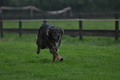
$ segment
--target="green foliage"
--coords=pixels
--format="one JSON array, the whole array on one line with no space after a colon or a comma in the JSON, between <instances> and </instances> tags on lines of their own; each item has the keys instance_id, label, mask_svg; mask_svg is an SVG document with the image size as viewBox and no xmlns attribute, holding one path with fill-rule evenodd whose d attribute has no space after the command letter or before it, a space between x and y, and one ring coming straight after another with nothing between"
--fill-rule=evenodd
<instances>
[{"instance_id":1,"label":"green foliage","mask_svg":"<svg viewBox=\"0 0 120 80\"><path fill-rule=\"evenodd\" d=\"M93 11L113 11L118 12L120 11L120 7L119 3L120 5L120 0L4 0L4 5L6 6L10 6L19 7L32 5L42 9L46 11L51 10L58 10L68 6L71 6L73 9L73 11L84 11L88 12Z\"/></svg>"}]
</instances>

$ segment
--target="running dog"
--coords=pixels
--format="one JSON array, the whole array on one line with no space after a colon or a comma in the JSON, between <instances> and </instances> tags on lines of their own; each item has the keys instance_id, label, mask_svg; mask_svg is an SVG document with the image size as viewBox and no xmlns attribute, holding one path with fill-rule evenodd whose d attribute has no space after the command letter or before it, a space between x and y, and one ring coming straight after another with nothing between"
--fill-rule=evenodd
<instances>
[{"instance_id":1,"label":"running dog","mask_svg":"<svg viewBox=\"0 0 120 80\"><path fill-rule=\"evenodd\" d=\"M64 33L63 29L62 29L59 27L52 26L52 25L47 23L43 23L41 27L39 29L36 43L37 45L37 54L39 54L41 49L44 49L49 48L51 54L53 54L53 58L52 62L55 62L55 59L58 59L59 61L63 61L63 58L57 53L58 51L58 47L60 46L63 33Z\"/></svg>"}]
</instances>

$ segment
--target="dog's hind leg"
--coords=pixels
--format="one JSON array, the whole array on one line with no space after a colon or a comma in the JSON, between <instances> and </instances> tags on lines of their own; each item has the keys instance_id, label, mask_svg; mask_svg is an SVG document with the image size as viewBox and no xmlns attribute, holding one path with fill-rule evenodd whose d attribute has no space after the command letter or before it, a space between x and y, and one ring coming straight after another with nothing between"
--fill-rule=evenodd
<instances>
[{"instance_id":1,"label":"dog's hind leg","mask_svg":"<svg viewBox=\"0 0 120 80\"><path fill-rule=\"evenodd\" d=\"M42 40L41 39L37 39L36 43L37 45L37 49L36 53L39 54L40 52L40 51L42 44Z\"/></svg>"},{"instance_id":2,"label":"dog's hind leg","mask_svg":"<svg viewBox=\"0 0 120 80\"><path fill-rule=\"evenodd\" d=\"M40 53L40 49L41 49L39 45L37 45L37 51L36 51L38 55Z\"/></svg>"}]
</instances>

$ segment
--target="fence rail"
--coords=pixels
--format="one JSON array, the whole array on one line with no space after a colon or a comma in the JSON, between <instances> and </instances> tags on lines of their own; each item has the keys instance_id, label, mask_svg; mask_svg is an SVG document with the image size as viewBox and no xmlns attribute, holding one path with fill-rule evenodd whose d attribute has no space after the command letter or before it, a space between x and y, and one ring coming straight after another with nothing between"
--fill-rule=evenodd
<instances>
[{"instance_id":1,"label":"fence rail","mask_svg":"<svg viewBox=\"0 0 120 80\"><path fill-rule=\"evenodd\" d=\"M38 29L23 29L22 26L22 21L45 21L43 22L48 21L67 21L65 20L69 21L73 21L71 20L76 21L80 22L79 23L79 29L67 29L63 30L66 32L63 34L68 35L74 37L79 36L79 39L82 40L83 38L83 36L95 36L110 37L115 37L115 41L116 39L117 41L120 36L119 23L120 19L119 18L119 14L115 14L115 15L114 19L82 19L81 13L80 15L79 13L79 18L77 19L47 19L33 20L11 20L14 21L18 21L19 25L19 28L18 29L8 28L3 28L2 22L5 20L3 20L1 18L0 23L0 31L1 37L4 37L3 32L12 32L19 33L20 38L21 37L23 33L37 33L38 31ZM115 29L113 30L96 30L94 29L95 30L88 29L90 30L86 29L83 29L83 21L115 21ZM10 20L6 20L5 21L9 21Z\"/></svg>"}]
</instances>

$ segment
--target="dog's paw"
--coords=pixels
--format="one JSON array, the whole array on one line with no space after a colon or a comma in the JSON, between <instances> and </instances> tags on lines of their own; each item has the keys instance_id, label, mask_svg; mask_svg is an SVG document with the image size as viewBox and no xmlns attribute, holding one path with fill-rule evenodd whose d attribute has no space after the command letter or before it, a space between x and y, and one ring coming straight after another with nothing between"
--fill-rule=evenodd
<instances>
[{"instance_id":1,"label":"dog's paw","mask_svg":"<svg viewBox=\"0 0 120 80\"><path fill-rule=\"evenodd\" d=\"M35 53L39 54L41 52L38 51Z\"/></svg>"},{"instance_id":2,"label":"dog's paw","mask_svg":"<svg viewBox=\"0 0 120 80\"><path fill-rule=\"evenodd\" d=\"M61 58L60 61L63 61L65 59Z\"/></svg>"}]
</instances>

